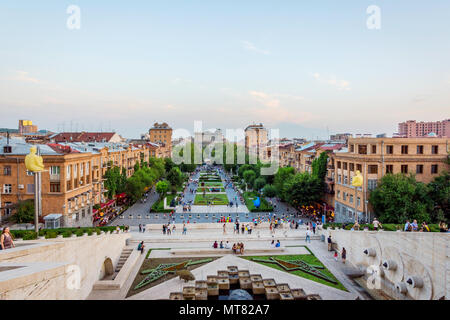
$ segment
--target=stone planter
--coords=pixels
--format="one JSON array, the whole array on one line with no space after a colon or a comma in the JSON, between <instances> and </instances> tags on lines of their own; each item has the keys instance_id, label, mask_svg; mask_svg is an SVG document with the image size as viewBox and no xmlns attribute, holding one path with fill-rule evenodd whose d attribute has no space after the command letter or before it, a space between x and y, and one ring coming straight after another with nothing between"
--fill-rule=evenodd
<instances>
[{"instance_id":1,"label":"stone planter","mask_svg":"<svg viewBox=\"0 0 450 320\"><path fill-rule=\"evenodd\" d=\"M252 289L252 282L249 277L240 277L239 280L240 288L243 289Z\"/></svg>"},{"instance_id":2,"label":"stone planter","mask_svg":"<svg viewBox=\"0 0 450 320\"><path fill-rule=\"evenodd\" d=\"M258 280L256 281L252 281L252 290L253 294L259 294L257 295L265 294L265 288L262 280Z\"/></svg>"},{"instance_id":3,"label":"stone planter","mask_svg":"<svg viewBox=\"0 0 450 320\"><path fill-rule=\"evenodd\" d=\"M207 288L195 288L195 300L207 300L208 296L208 292Z\"/></svg>"},{"instance_id":4,"label":"stone planter","mask_svg":"<svg viewBox=\"0 0 450 320\"><path fill-rule=\"evenodd\" d=\"M289 292L282 292L284 293L280 293L280 300L294 300L294 299L293 295Z\"/></svg>"},{"instance_id":5,"label":"stone planter","mask_svg":"<svg viewBox=\"0 0 450 320\"><path fill-rule=\"evenodd\" d=\"M288 284L277 284L277 288L280 294L281 293L291 293L291 292L290 288Z\"/></svg>"},{"instance_id":6,"label":"stone planter","mask_svg":"<svg viewBox=\"0 0 450 320\"><path fill-rule=\"evenodd\" d=\"M227 277L228 279L229 273L229 272L224 270L219 270L217 273L219 278L220 277Z\"/></svg>"},{"instance_id":7,"label":"stone planter","mask_svg":"<svg viewBox=\"0 0 450 320\"><path fill-rule=\"evenodd\" d=\"M257 281L262 281L262 276L259 274L252 274L251 273L250 278L252 282Z\"/></svg>"},{"instance_id":8,"label":"stone planter","mask_svg":"<svg viewBox=\"0 0 450 320\"><path fill-rule=\"evenodd\" d=\"M230 282L228 278L229 277L218 277L218 285L220 290L229 290L230 288Z\"/></svg>"},{"instance_id":9,"label":"stone planter","mask_svg":"<svg viewBox=\"0 0 450 320\"><path fill-rule=\"evenodd\" d=\"M240 278L249 278L250 276L250 274L248 270L242 270L238 271L238 274Z\"/></svg>"},{"instance_id":10,"label":"stone planter","mask_svg":"<svg viewBox=\"0 0 450 320\"><path fill-rule=\"evenodd\" d=\"M187 286L183 288L183 299L186 300L194 300L195 298L195 287L191 286Z\"/></svg>"},{"instance_id":11,"label":"stone planter","mask_svg":"<svg viewBox=\"0 0 450 320\"><path fill-rule=\"evenodd\" d=\"M171 294L170 292L169 300L183 300L183 293L179 292L172 292Z\"/></svg>"},{"instance_id":12,"label":"stone planter","mask_svg":"<svg viewBox=\"0 0 450 320\"><path fill-rule=\"evenodd\" d=\"M265 291L266 299L269 300L278 300L280 296L278 291L276 287L275 286L273 287L265 287Z\"/></svg>"},{"instance_id":13,"label":"stone planter","mask_svg":"<svg viewBox=\"0 0 450 320\"><path fill-rule=\"evenodd\" d=\"M201 280L199 280L195 282L195 288L199 288L200 289L202 288L207 289L208 285L207 287L207 281Z\"/></svg>"},{"instance_id":14,"label":"stone planter","mask_svg":"<svg viewBox=\"0 0 450 320\"><path fill-rule=\"evenodd\" d=\"M239 275L237 274L229 274L229 280L230 284L237 284L239 281Z\"/></svg>"},{"instance_id":15,"label":"stone planter","mask_svg":"<svg viewBox=\"0 0 450 320\"><path fill-rule=\"evenodd\" d=\"M264 279L263 282L265 287L276 287L276 281L275 283L274 279Z\"/></svg>"},{"instance_id":16,"label":"stone planter","mask_svg":"<svg viewBox=\"0 0 450 320\"><path fill-rule=\"evenodd\" d=\"M307 296L304 290L302 289L292 289L291 292L295 300L306 300L306 296Z\"/></svg>"},{"instance_id":17,"label":"stone planter","mask_svg":"<svg viewBox=\"0 0 450 320\"><path fill-rule=\"evenodd\" d=\"M207 284L207 291L209 296L218 296L219 294L219 288L218 283L214 283L212 282Z\"/></svg>"},{"instance_id":18,"label":"stone planter","mask_svg":"<svg viewBox=\"0 0 450 320\"><path fill-rule=\"evenodd\" d=\"M317 294L311 294L306 296L306 300L322 300L321 296Z\"/></svg>"}]
</instances>

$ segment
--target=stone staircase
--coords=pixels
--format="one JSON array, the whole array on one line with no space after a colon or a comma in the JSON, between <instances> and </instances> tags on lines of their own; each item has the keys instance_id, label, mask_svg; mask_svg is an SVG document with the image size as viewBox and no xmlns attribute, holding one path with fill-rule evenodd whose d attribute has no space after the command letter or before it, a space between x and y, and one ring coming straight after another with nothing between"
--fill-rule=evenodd
<instances>
[{"instance_id":1,"label":"stone staircase","mask_svg":"<svg viewBox=\"0 0 450 320\"><path fill-rule=\"evenodd\" d=\"M121 255L115 269L116 276L118 274L123 266L126 262L128 258L131 254L133 250L133 248L125 247L122 251Z\"/></svg>"}]
</instances>

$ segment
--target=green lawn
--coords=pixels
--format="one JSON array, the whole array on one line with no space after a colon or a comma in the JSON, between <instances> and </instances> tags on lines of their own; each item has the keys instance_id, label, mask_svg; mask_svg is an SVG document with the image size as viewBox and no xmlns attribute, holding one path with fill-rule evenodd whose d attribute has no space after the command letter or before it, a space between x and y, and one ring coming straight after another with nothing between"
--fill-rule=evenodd
<instances>
[{"instance_id":1,"label":"green lawn","mask_svg":"<svg viewBox=\"0 0 450 320\"><path fill-rule=\"evenodd\" d=\"M229 202L228 198L226 194L207 194L204 196L201 194L196 194L194 204L197 205L207 205L207 201L211 201L213 205L227 205Z\"/></svg>"},{"instance_id":2,"label":"green lawn","mask_svg":"<svg viewBox=\"0 0 450 320\"><path fill-rule=\"evenodd\" d=\"M301 260L306 263L311 265L324 266L324 269L319 269L323 274L331 278L337 282L337 284L334 284L325 280L316 277L312 275L299 270L289 272L285 270L277 264L260 262L255 262L266 266L286 272L298 276L332 287L345 291L347 291L346 289L326 267L322 264L320 260L312 254L294 255L279 255L273 256L282 260ZM269 256L241 256L242 259L250 260L253 258L269 260Z\"/></svg>"},{"instance_id":3,"label":"green lawn","mask_svg":"<svg viewBox=\"0 0 450 320\"><path fill-rule=\"evenodd\" d=\"M249 211L254 212L265 212L272 211L273 207L262 197L261 198L261 204L259 208L255 208L253 201L257 198L257 193L255 192L244 192L243 195L245 202L246 205Z\"/></svg>"},{"instance_id":4,"label":"green lawn","mask_svg":"<svg viewBox=\"0 0 450 320\"><path fill-rule=\"evenodd\" d=\"M161 198L152 205L152 210L153 212L162 213L167 213L172 211L170 210L166 210L164 209L164 205L163 198L162 200ZM169 207L172 200L178 196L178 195L168 194L166 197L167 199L166 203Z\"/></svg>"},{"instance_id":5,"label":"green lawn","mask_svg":"<svg viewBox=\"0 0 450 320\"><path fill-rule=\"evenodd\" d=\"M217 186L209 186L205 187L198 187L197 190L198 193L203 193L203 191L208 192L210 192L210 190L208 189L212 188L216 189L220 189L220 192L225 192L225 189L223 187Z\"/></svg>"}]
</instances>

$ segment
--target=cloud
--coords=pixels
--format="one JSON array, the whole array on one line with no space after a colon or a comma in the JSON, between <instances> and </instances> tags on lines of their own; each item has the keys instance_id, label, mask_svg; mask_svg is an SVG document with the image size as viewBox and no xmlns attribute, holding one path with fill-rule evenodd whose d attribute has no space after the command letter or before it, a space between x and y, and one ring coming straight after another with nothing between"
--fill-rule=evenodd
<instances>
[{"instance_id":1,"label":"cloud","mask_svg":"<svg viewBox=\"0 0 450 320\"><path fill-rule=\"evenodd\" d=\"M270 51L261 49L256 47L254 44L248 41L241 41L242 44L244 49L248 51L250 51L265 55L269 55L271 54Z\"/></svg>"},{"instance_id":2,"label":"cloud","mask_svg":"<svg viewBox=\"0 0 450 320\"><path fill-rule=\"evenodd\" d=\"M26 82L36 83L40 83L41 82L39 79L31 77L28 72L24 71L17 71L16 70L14 79L17 81Z\"/></svg>"},{"instance_id":3,"label":"cloud","mask_svg":"<svg viewBox=\"0 0 450 320\"><path fill-rule=\"evenodd\" d=\"M262 106L248 108L250 118L251 117L256 117L261 120L270 124L274 124L282 122L295 123L297 124L307 122L314 118L311 112L306 112L299 108L298 101L304 100L304 97L285 94L270 94L259 91L250 91L248 94ZM290 108L285 105L290 105Z\"/></svg>"},{"instance_id":4,"label":"cloud","mask_svg":"<svg viewBox=\"0 0 450 320\"><path fill-rule=\"evenodd\" d=\"M321 83L327 84L333 86L342 91L351 91L350 82L348 82L350 81L337 79L336 75L332 75L324 77L320 74L318 73L314 73L313 76L315 79Z\"/></svg>"}]
</instances>

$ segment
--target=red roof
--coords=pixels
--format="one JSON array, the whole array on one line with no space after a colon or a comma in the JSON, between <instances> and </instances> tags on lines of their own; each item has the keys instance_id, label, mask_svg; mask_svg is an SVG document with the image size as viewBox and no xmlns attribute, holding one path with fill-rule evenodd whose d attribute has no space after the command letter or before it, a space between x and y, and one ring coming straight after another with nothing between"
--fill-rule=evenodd
<instances>
[{"instance_id":1,"label":"red roof","mask_svg":"<svg viewBox=\"0 0 450 320\"><path fill-rule=\"evenodd\" d=\"M345 144L334 144L333 146L327 145L324 146L319 149L326 150L339 150L345 147L347 145Z\"/></svg>"},{"instance_id":2,"label":"red roof","mask_svg":"<svg viewBox=\"0 0 450 320\"><path fill-rule=\"evenodd\" d=\"M67 146L55 143L50 143L46 145L48 146L54 150L55 152L67 154L70 153L81 153L77 150L73 149L69 146Z\"/></svg>"},{"instance_id":3,"label":"red roof","mask_svg":"<svg viewBox=\"0 0 450 320\"><path fill-rule=\"evenodd\" d=\"M116 132L63 132L65 133L59 133L52 138L57 142L109 142Z\"/></svg>"}]
</instances>

